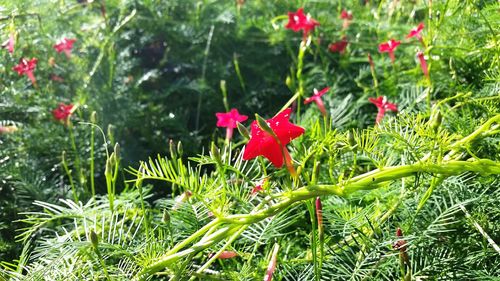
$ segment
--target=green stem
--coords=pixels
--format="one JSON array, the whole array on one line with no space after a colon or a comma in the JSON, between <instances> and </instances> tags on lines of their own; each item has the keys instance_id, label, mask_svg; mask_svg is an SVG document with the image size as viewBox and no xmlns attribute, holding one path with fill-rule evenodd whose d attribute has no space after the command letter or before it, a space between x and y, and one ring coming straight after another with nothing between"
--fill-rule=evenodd
<instances>
[{"instance_id":1,"label":"green stem","mask_svg":"<svg viewBox=\"0 0 500 281\"><path fill-rule=\"evenodd\" d=\"M369 190L378 188L383 183L414 175L418 173L427 173L440 174L448 176L460 174L467 171L485 174L500 174L500 163L487 159L481 159L470 161L450 161L438 164L430 163L420 163L389 167L372 171L333 185L315 185L307 186L291 191L281 193L276 196L278 202L261 211L249 214L245 214L231 215L224 218L218 218L205 226L162 256L157 261L146 267L134 278L137 280L143 280L179 259L188 255L205 249L232 235L240 229L237 225L247 225L255 223L281 212L296 203L314 198L323 195L329 195L346 196L354 192L361 190ZM206 231L222 223L226 226L189 248L180 252L179 251L196 239L202 236Z\"/></svg>"},{"instance_id":2,"label":"green stem","mask_svg":"<svg viewBox=\"0 0 500 281\"><path fill-rule=\"evenodd\" d=\"M94 127L91 127L90 146L90 180L92 197L95 202L95 184L94 173L95 165L94 161L95 153L95 136Z\"/></svg>"}]
</instances>

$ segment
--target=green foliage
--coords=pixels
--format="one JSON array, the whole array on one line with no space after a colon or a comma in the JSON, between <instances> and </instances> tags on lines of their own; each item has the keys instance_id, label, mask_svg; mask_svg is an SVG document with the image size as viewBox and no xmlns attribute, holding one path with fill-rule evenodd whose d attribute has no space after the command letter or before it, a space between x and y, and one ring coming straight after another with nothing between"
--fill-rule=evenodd
<instances>
[{"instance_id":1,"label":"green foliage","mask_svg":"<svg viewBox=\"0 0 500 281\"><path fill-rule=\"evenodd\" d=\"M274 280L494 280L499 274L499 226L500 123L499 18L497 1L353 1L347 4L337 1L286 3L282 1L68 1L0 1L0 27L3 38L15 33L16 45L13 55L3 50L0 65L0 125L11 131L0 133L0 215L0 257L3 267L0 279L28 280L262 280L272 262L274 249L278 249ZM245 139L238 136L225 143L221 130L215 128L215 112L225 111L226 106L250 115L255 112L268 118L287 106L296 109L291 121L306 128L306 133L288 146L297 175L273 166L263 158L243 160ZM322 24L306 40L284 27L288 13L301 6ZM405 39L397 51L394 65L385 53L377 53L377 45L392 38L401 39L420 22L426 23L422 43L415 38ZM36 86L11 70L21 57L37 57ZM383 96L398 106L399 113L387 112L381 123L374 126L376 109L367 98ZM68 123L52 121L50 112L60 101L79 105ZM303 100L327 85L332 89L322 98L329 113L323 119L315 105L303 105ZM77 38L71 59L55 52L51 46L62 37ZM345 36L349 43L344 54L328 52L328 45ZM425 52L431 79L425 78L415 57L416 50ZM338 15L345 8L355 16L346 29ZM322 231L313 200L322 198ZM231 259L216 258L225 251L237 254ZM373 57L374 67L369 66L368 54Z\"/></svg>"}]
</instances>

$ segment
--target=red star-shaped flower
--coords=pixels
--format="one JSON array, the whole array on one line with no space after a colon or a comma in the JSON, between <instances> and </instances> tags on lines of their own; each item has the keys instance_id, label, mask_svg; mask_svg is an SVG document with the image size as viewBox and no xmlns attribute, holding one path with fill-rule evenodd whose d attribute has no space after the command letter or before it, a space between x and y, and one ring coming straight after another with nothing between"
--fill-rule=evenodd
<instances>
[{"instance_id":1,"label":"red star-shaped flower","mask_svg":"<svg viewBox=\"0 0 500 281\"><path fill-rule=\"evenodd\" d=\"M66 123L68 122L69 118L76 109L76 108L73 104L69 104L67 105L63 103L60 103L56 109L52 110L52 114L56 120L60 121L64 121Z\"/></svg>"},{"instance_id":2,"label":"red star-shaped flower","mask_svg":"<svg viewBox=\"0 0 500 281\"><path fill-rule=\"evenodd\" d=\"M26 58L21 58L18 65L14 66L12 69L17 72L20 76L25 75L31 80L34 85L36 85L36 80L33 73L34 69L36 68L37 60L38 59L34 58L30 60L24 59Z\"/></svg>"},{"instance_id":3,"label":"red star-shaped flower","mask_svg":"<svg viewBox=\"0 0 500 281\"><path fill-rule=\"evenodd\" d=\"M398 112L397 105L392 103L388 102L386 97L384 96L380 96L382 97L374 98L369 98L369 101L377 107L378 111L376 118L376 123L379 124L385 114L385 111L388 110L395 112Z\"/></svg>"},{"instance_id":4,"label":"red star-shaped flower","mask_svg":"<svg viewBox=\"0 0 500 281\"><path fill-rule=\"evenodd\" d=\"M423 30L425 26L424 27L424 23L420 23L417 27L412 29L406 37L407 39L410 38L415 37L420 40L422 39L422 35L421 33Z\"/></svg>"},{"instance_id":5,"label":"red star-shaped flower","mask_svg":"<svg viewBox=\"0 0 500 281\"><path fill-rule=\"evenodd\" d=\"M341 41L340 41L333 43L332 43L328 46L329 50L329 51L334 52L344 53L346 48L348 44L348 42L345 36L344 36Z\"/></svg>"},{"instance_id":6,"label":"red star-shaped flower","mask_svg":"<svg viewBox=\"0 0 500 281\"><path fill-rule=\"evenodd\" d=\"M317 105L321 112L323 116L327 116L327 113L323 102L321 98L325 93L329 91L329 90L331 88L327 87L318 92L315 88L313 96L309 97L304 100L304 104L308 104L314 101Z\"/></svg>"},{"instance_id":7,"label":"red star-shaped flower","mask_svg":"<svg viewBox=\"0 0 500 281\"><path fill-rule=\"evenodd\" d=\"M308 36L311 31L314 30L315 27L320 25L320 23L314 19L309 15L305 15L303 11L303 8L299 8L296 13L292 12L288 12L288 13L289 20L285 28L293 30L294 32L298 32L301 30L303 31L303 35L304 39Z\"/></svg>"},{"instance_id":8,"label":"red star-shaped flower","mask_svg":"<svg viewBox=\"0 0 500 281\"><path fill-rule=\"evenodd\" d=\"M395 57L394 52L397 47L401 44L401 41L396 41L398 40L391 39L390 41L383 43L379 44L379 52L381 53L385 53L385 52L389 53L390 59L391 57L391 62L394 63L395 61Z\"/></svg>"},{"instance_id":9,"label":"red star-shaped flower","mask_svg":"<svg viewBox=\"0 0 500 281\"><path fill-rule=\"evenodd\" d=\"M231 112L223 113L216 113L217 121L217 122L216 126L221 127L225 127L227 128L226 133L226 139L229 141L232 137L233 132L234 128L237 128L237 122L243 122L247 120L249 116L239 114L238 110L233 108L229 111Z\"/></svg>"},{"instance_id":10,"label":"red star-shaped flower","mask_svg":"<svg viewBox=\"0 0 500 281\"><path fill-rule=\"evenodd\" d=\"M289 122L291 108L289 108L270 119L266 120L267 123L279 140L279 144L274 137L260 128L255 120L251 125L251 137L244 149L243 158L245 160L249 160L261 155L267 158L275 167L280 168L284 162L283 154L285 154L287 165L291 165L291 160L288 152L286 146L290 141L298 137L304 133L305 129Z\"/></svg>"},{"instance_id":11,"label":"red star-shaped flower","mask_svg":"<svg viewBox=\"0 0 500 281\"><path fill-rule=\"evenodd\" d=\"M76 42L76 39L72 39L64 38L63 39L54 45L53 48L59 53L64 52L69 59L71 56L71 51L73 47L74 42Z\"/></svg>"}]
</instances>

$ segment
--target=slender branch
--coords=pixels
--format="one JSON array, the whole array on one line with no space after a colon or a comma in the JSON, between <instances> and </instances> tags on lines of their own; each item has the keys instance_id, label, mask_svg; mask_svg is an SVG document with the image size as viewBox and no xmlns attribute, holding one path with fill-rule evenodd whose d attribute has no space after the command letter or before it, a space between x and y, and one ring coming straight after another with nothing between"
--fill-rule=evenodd
<instances>
[{"instance_id":1,"label":"slender branch","mask_svg":"<svg viewBox=\"0 0 500 281\"><path fill-rule=\"evenodd\" d=\"M334 185L315 185L307 186L291 191L279 194L275 197L283 199L268 208L261 211L249 214L245 214L231 215L224 218L217 219L202 228L185 240L181 242L152 264L146 267L136 276L134 280L144 280L149 276L161 270L179 259L191 254L199 252L232 235L239 230L241 225L247 225L255 223L272 216L290 207L296 203L323 195L329 195L346 196L354 192L361 190L369 190L378 188L384 183L414 175L418 173L431 173L444 175L448 176L460 174L468 171L483 174L500 174L500 163L487 159L481 159L472 161L450 161L439 164L427 163L421 163L406 165L389 167L372 171ZM180 250L201 236L213 227L219 225L225 226L201 241L182 251Z\"/></svg>"}]
</instances>

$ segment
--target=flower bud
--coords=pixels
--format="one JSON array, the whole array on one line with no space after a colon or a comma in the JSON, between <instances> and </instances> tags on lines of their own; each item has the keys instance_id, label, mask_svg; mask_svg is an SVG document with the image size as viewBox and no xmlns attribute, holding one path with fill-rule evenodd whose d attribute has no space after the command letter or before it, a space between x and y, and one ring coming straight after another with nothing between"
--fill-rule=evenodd
<instances>
[{"instance_id":1,"label":"flower bud","mask_svg":"<svg viewBox=\"0 0 500 281\"><path fill-rule=\"evenodd\" d=\"M91 114L90 118L90 122L94 124L97 122L97 115L96 111L93 111Z\"/></svg>"},{"instance_id":2,"label":"flower bud","mask_svg":"<svg viewBox=\"0 0 500 281\"><path fill-rule=\"evenodd\" d=\"M277 265L277 256L279 249L279 244L276 243L273 248L273 252L270 260L268 266L266 273L263 280L266 281L271 281L272 279L272 277Z\"/></svg>"},{"instance_id":3,"label":"flower bud","mask_svg":"<svg viewBox=\"0 0 500 281\"><path fill-rule=\"evenodd\" d=\"M177 157L175 144L173 140L171 138L169 141L169 150L171 158L172 159L176 159Z\"/></svg>"},{"instance_id":4,"label":"flower bud","mask_svg":"<svg viewBox=\"0 0 500 281\"><path fill-rule=\"evenodd\" d=\"M177 152L180 158L181 157L182 157L183 154L183 150L182 143L179 141L177 145Z\"/></svg>"},{"instance_id":5,"label":"flower bud","mask_svg":"<svg viewBox=\"0 0 500 281\"><path fill-rule=\"evenodd\" d=\"M165 209L163 212L162 221L164 224L168 224L170 222L171 218L169 212Z\"/></svg>"},{"instance_id":6,"label":"flower bud","mask_svg":"<svg viewBox=\"0 0 500 281\"><path fill-rule=\"evenodd\" d=\"M292 80L290 76L287 76L285 82L286 86L290 89L292 88Z\"/></svg>"},{"instance_id":7,"label":"flower bud","mask_svg":"<svg viewBox=\"0 0 500 281\"><path fill-rule=\"evenodd\" d=\"M255 114L256 120L257 123L260 128L267 133L272 136L276 139L278 139L278 138L272 129L269 125L266 120L257 114Z\"/></svg>"},{"instance_id":8,"label":"flower bud","mask_svg":"<svg viewBox=\"0 0 500 281\"><path fill-rule=\"evenodd\" d=\"M119 160L120 156L120 147L119 143L116 143L114 147L115 160L117 160L115 161Z\"/></svg>"},{"instance_id":9,"label":"flower bud","mask_svg":"<svg viewBox=\"0 0 500 281\"><path fill-rule=\"evenodd\" d=\"M249 138L250 140L250 134L248 130L244 125L239 122L237 122L237 128L239 132L244 138L248 140Z\"/></svg>"},{"instance_id":10,"label":"flower bud","mask_svg":"<svg viewBox=\"0 0 500 281\"><path fill-rule=\"evenodd\" d=\"M220 153L218 148L213 141L211 144L211 152L212 156L219 165L222 164Z\"/></svg>"},{"instance_id":11,"label":"flower bud","mask_svg":"<svg viewBox=\"0 0 500 281\"><path fill-rule=\"evenodd\" d=\"M98 238L97 234L93 231L95 230L91 230L90 233L90 240L94 248L97 248L99 239Z\"/></svg>"}]
</instances>

